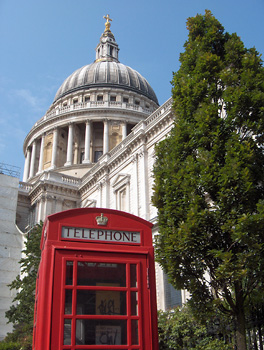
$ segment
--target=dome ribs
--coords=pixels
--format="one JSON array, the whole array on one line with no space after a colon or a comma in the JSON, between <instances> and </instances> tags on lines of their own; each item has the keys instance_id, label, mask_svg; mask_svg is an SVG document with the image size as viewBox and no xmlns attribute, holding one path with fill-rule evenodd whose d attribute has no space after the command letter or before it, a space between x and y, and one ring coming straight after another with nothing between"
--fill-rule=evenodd
<instances>
[{"instance_id":1,"label":"dome ribs","mask_svg":"<svg viewBox=\"0 0 264 350\"><path fill-rule=\"evenodd\" d=\"M106 61L99 61L82 67L74 72L66 79L58 90L55 96L54 102L60 98L75 91L97 87L122 88L122 89L131 90L145 96L158 104L157 98L153 90L146 79L136 71L130 67L118 62Z\"/></svg>"}]
</instances>

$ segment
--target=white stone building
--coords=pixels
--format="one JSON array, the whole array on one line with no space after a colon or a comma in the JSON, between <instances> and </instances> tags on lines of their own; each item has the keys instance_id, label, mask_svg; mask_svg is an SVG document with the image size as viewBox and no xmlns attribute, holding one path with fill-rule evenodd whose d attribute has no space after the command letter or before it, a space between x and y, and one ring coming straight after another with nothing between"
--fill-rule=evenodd
<instances>
[{"instance_id":1,"label":"white stone building","mask_svg":"<svg viewBox=\"0 0 264 350\"><path fill-rule=\"evenodd\" d=\"M107 15L105 29L96 48L96 58L94 62L77 70L65 80L57 92L54 101L44 116L36 122L26 137L24 144L25 163L23 180L20 184L17 209L17 225L23 231L53 213L77 207L101 207L126 211L150 221L154 224L153 234L158 233L156 218L157 213L151 202L153 181L152 170L155 157L155 144L167 136L173 124L173 118L170 99L160 107L158 100L149 83L135 70L119 62L118 57L119 48L110 29L109 17ZM169 284L161 269L157 267L157 299L159 309L166 309L181 304L184 298L179 291L175 291Z\"/></svg>"}]
</instances>

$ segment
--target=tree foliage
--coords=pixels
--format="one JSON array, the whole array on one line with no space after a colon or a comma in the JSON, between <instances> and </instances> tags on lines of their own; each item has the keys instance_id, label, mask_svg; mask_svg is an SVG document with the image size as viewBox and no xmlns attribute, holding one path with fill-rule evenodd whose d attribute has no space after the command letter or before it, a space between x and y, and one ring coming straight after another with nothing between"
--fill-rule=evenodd
<instances>
[{"instance_id":1,"label":"tree foliage","mask_svg":"<svg viewBox=\"0 0 264 350\"><path fill-rule=\"evenodd\" d=\"M264 279L264 163L264 71L260 55L254 48L246 49L240 38L235 34L226 33L223 27L210 12L206 10L205 14L188 19L187 26L189 33L188 40L185 44L185 52L180 55L181 66L178 72L174 73L172 82L173 106L175 113L175 124L170 136L156 147L157 160L154 169L155 180L153 202L158 209L158 217L160 232L156 244L157 259L164 268L174 287L187 289L191 293L193 304L199 310L209 310L214 303L222 311L235 317L238 329L238 349L245 350L245 314L248 303L258 299Z\"/></svg>"},{"instance_id":2,"label":"tree foliage","mask_svg":"<svg viewBox=\"0 0 264 350\"><path fill-rule=\"evenodd\" d=\"M229 334L226 333L231 330L227 328L228 322L223 318L219 321L214 323L214 319L208 319L204 325L194 317L189 307L185 306L184 307L175 309L165 312L159 311L158 316L159 347L160 350L168 350L172 349L177 350L230 350L234 348L229 341Z\"/></svg>"},{"instance_id":3,"label":"tree foliage","mask_svg":"<svg viewBox=\"0 0 264 350\"><path fill-rule=\"evenodd\" d=\"M15 298L13 300L14 303L6 313L7 318L14 326L15 331L7 336L6 341L19 341L22 346L23 344L23 349L31 349L31 339L33 328L35 296L35 290L37 274L41 255L40 246L40 242L42 230L42 222L34 227L28 234L24 250L22 250L22 258L19 262L21 266L21 274L17 276L15 280L9 286L11 290L13 289L17 291Z\"/></svg>"}]
</instances>

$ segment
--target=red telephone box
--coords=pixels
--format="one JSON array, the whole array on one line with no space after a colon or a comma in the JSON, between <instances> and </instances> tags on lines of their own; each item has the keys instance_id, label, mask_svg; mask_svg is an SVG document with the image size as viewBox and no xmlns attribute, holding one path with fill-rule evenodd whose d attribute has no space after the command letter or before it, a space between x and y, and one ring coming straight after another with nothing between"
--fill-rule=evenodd
<instances>
[{"instance_id":1,"label":"red telephone box","mask_svg":"<svg viewBox=\"0 0 264 350\"><path fill-rule=\"evenodd\" d=\"M44 224L41 243L42 254L37 283L33 345L33 350L79 350L83 349L100 350L106 349L133 350L158 350L156 294L154 264L154 255L152 243L152 224L140 218L127 213L108 209L84 208L69 210L48 216Z\"/></svg>"}]
</instances>

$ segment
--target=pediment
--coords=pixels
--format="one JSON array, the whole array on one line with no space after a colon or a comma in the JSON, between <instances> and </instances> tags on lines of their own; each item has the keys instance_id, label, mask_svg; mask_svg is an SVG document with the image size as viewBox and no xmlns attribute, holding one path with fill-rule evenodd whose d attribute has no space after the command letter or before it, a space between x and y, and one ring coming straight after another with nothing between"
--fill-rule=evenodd
<instances>
[{"instance_id":1,"label":"pediment","mask_svg":"<svg viewBox=\"0 0 264 350\"><path fill-rule=\"evenodd\" d=\"M132 177L128 174L118 174L115 179L112 186L117 190L120 187L130 182L130 177Z\"/></svg>"}]
</instances>

